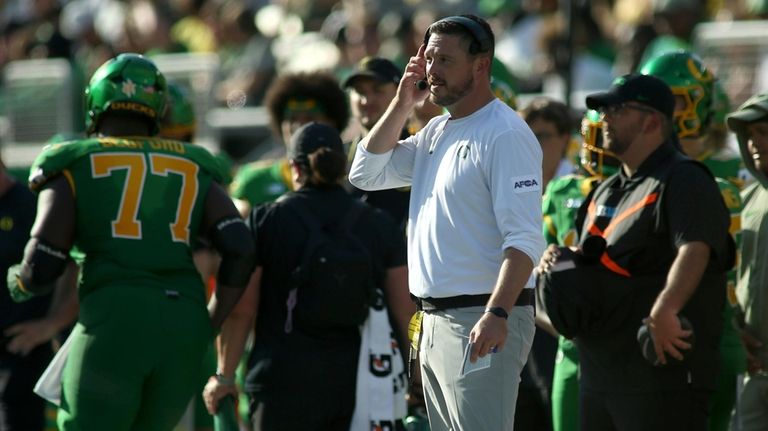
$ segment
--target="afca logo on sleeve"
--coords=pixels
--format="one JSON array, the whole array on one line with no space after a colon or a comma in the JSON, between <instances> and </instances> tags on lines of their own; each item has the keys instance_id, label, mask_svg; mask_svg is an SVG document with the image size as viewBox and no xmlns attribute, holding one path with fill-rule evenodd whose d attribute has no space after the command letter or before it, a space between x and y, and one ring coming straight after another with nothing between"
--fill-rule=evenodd
<instances>
[{"instance_id":1,"label":"afca logo on sleeve","mask_svg":"<svg viewBox=\"0 0 768 431\"><path fill-rule=\"evenodd\" d=\"M528 176L520 176L511 178L513 185L513 191L516 193L522 193L538 191L541 189L539 182L534 176L530 175Z\"/></svg>"}]
</instances>

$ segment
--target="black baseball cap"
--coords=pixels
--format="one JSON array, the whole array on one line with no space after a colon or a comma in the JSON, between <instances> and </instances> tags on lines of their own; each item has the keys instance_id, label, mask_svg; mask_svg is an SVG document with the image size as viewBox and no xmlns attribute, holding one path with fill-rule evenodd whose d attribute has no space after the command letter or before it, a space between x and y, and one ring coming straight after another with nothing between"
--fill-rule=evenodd
<instances>
[{"instance_id":1,"label":"black baseball cap","mask_svg":"<svg viewBox=\"0 0 768 431\"><path fill-rule=\"evenodd\" d=\"M357 65L351 75L346 78L343 84L343 88L349 88L352 84L354 80L360 77L368 77L384 83L392 83L397 86L401 78L401 70L391 61L387 59L379 57L364 57Z\"/></svg>"},{"instance_id":2,"label":"black baseball cap","mask_svg":"<svg viewBox=\"0 0 768 431\"><path fill-rule=\"evenodd\" d=\"M343 144L340 135L339 131L335 128L325 124L313 122L304 125L294 132L291 138L289 155L291 159L303 164L308 163L308 156L321 148L326 147L338 152L344 154Z\"/></svg>"},{"instance_id":3,"label":"black baseball cap","mask_svg":"<svg viewBox=\"0 0 768 431\"><path fill-rule=\"evenodd\" d=\"M628 74L615 79L609 91L591 94L586 97L586 105L589 109L598 110L603 107L620 104L631 101L639 103L655 109L671 119L673 115L675 104L675 100L670 88L665 82L651 75L635 74Z\"/></svg>"}]
</instances>

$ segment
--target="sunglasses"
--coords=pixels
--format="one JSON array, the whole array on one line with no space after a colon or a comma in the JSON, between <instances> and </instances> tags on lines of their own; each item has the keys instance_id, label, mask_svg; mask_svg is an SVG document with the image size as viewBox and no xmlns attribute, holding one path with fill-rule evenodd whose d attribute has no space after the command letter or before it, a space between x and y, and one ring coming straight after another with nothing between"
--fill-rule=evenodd
<instances>
[{"instance_id":1,"label":"sunglasses","mask_svg":"<svg viewBox=\"0 0 768 431\"><path fill-rule=\"evenodd\" d=\"M617 116L626 109L632 109L643 112L650 113L654 113L659 112L652 108L640 105L632 104L624 103L604 106L597 109L597 111L603 116Z\"/></svg>"}]
</instances>

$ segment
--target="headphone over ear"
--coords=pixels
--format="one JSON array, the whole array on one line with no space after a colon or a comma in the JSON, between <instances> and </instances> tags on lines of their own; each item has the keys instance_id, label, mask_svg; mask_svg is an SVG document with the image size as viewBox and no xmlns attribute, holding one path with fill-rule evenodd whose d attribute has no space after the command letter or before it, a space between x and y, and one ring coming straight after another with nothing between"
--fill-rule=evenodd
<instances>
[{"instance_id":1,"label":"headphone over ear","mask_svg":"<svg viewBox=\"0 0 768 431\"><path fill-rule=\"evenodd\" d=\"M441 23L451 23L459 25L472 35L473 40L469 48L470 54L474 55L480 53L488 52L491 48L492 42L490 35L482 25L470 18L463 16L450 16L437 21L430 25L426 31L423 42L425 46L431 36L432 28Z\"/></svg>"}]
</instances>

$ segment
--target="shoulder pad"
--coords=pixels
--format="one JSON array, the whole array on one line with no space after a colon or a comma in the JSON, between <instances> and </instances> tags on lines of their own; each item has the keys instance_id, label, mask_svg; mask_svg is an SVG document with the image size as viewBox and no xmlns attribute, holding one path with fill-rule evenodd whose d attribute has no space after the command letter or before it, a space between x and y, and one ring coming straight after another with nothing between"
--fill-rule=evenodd
<instances>
[{"instance_id":1,"label":"shoulder pad","mask_svg":"<svg viewBox=\"0 0 768 431\"><path fill-rule=\"evenodd\" d=\"M207 149L201 146L180 141L157 138L150 138L147 141L153 151L161 151L173 154L180 154L196 163L205 171L211 175L216 182L220 183L224 183L227 178L229 178L228 168L224 162L210 153Z\"/></svg>"},{"instance_id":2,"label":"shoulder pad","mask_svg":"<svg viewBox=\"0 0 768 431\"><path fill-rule=\"evenodd\" d=\"M725 179L719 178L715 178L717 184L726 206L729 210L740 209L742 208L742 203L740 195L740 188L736 185L729 181Z\"/></svg>"},{"instance_id":3,"label":"shoulder pad","mask_svg":"<svg viewBox=\"0 0 768 431\"><path fill-rule=\"evenodd\" d=\"M226 170L221 163L202 147L177 141L154 138L128 139L124 138L108 137L106 138L96 138L52 144L45 147L32 166L29 182L32 189L37 190L51 178L63 171L76 160L91 153L132 150L161 152L178 155L192 160L213 177L215 181L222 182L227 175Z\"/></svg>"},{"instance_id":4,"label":"shoulder pad","mask_svg":"<svg viewBox=\"0 0 768 431\"><path fill-rule=\"evenodd\" d=\"M100 146L97 139L80 140L56 143L45 146L34 162L30 170L29 185L31 189L36 191L49 180L63 171L76 160L85 155L98 150Z\"/></svg>"}]
</instances>

